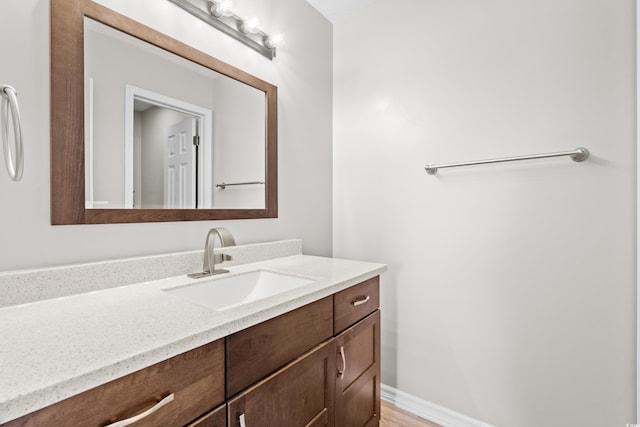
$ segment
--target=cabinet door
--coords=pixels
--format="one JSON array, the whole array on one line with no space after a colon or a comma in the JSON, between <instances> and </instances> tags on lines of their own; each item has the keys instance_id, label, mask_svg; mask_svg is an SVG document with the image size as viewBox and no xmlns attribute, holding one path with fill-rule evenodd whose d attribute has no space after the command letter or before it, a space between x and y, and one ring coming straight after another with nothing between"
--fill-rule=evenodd
<instances>
[{"instance_id":1,"label":"cabinet door","mask_svg":"<svg viewBox=\"0 0 640 427\"><path fill-rule=\"evenodd\" d=\"M331 339L288 365L254 386L243 392L228 402L228 427L234 427L334 427L335 373L335 340Z\"/></svg>"},{"instance_id":2,"label":"cabinet door","mask_svg":"<svg viewBox=\"0 0 640 427\"><path fill-rule=\"evenodd\" d=\"M338 371L336 385L336 427L369 427L378 425L380 417L380 311L378 310L372 314L336 337L336 364Z\"/></svg>"}]
</instances>

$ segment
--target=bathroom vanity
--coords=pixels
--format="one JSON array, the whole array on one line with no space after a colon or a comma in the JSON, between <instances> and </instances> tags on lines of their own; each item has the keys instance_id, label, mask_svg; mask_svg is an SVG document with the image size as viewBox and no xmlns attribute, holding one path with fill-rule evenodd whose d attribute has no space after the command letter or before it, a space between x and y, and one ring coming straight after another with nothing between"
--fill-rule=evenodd
<instances>
[{"instance_id":1,"label":"bathroom vanity","mask_svg":"<svg viewBox=\"0 0 640 427\"><path fill-rule=\"evenodd\" d=\"M193 267L190 254L147 260L76 267L73 280L62 270L0 274L0 426L258 426L377 426L380 406L380 348L379 275L386 270L384 265L302 255L301 250L294 254L260 257L251 261L224 263L229 272L214 278L192 278L186 274L210 271ZM58 225L278 218L278 88L272 84L90 0L50 0L51 106L51 225ZM192 131L181 147L192 151L184 157L189 171L176 192L169 183L164 161L148 162L157 173L150 185L137 184L142 154L135 123L149 105L191 116L180 121ZM247 203L227 188L240 185L257 196ZM249 97L258 107L247 120ZM163 274L169 263L181 267L169 274ZM117 63L121 73L102 73ZM97 153L86 165L84 153ZM154 129L172 129L175 121ZM223 128L224 123L239 124L236 128ZM251 151L231 138L246 142ZM168 194L184 194L177 201ZM225 137L214 138L214 129ZM230 103L222 103L226 92Z\"/></svg>"},{"instance_id":2,"label":"bathroom vanity","mask_svg":"<svg viewBox=\"0 0 640 427\"><path fill-rule=\"evenodd\" d=\"M241 276L258 270L301 277L311 281L290 291L216 311L181 299L166 290L197 284L195 280L178 277L0 309L0 323L13 315L24 320L41 313L45 319L31 318L27 325L40 322L45 331L27 330L25 339L37 339L56 327L69 328L64 335L77 339L51 345L50 351L31 354L0 354L2 374L12 372L4 386L21 375L10 368L21 370L28 384L0 393L0 414L13 411L15 416L0 415L0 424L5 427L53 425L58 426L124 426L123 420L137 420L135 426L378 426L380 407L380 339L379 274L385 270L385 265L300 255L231 267L229 277ZM76 316L80 313L94 314L72 324L64 317L51 315L65 306ZM106 317L112 317L114 324L97 326ZM59 322L47 330L46 322ZM14 348L17 352L25 342L21 341ZM119 298L123 307L112 306ZM137 314L128 311L138 305ZM101 345L106 351L94 353ZM64 366L65 354L70 363ZM93 336L85 334L95 328ZM33 378L47 374L50 378Z\"/></svg>"}]
</instances>

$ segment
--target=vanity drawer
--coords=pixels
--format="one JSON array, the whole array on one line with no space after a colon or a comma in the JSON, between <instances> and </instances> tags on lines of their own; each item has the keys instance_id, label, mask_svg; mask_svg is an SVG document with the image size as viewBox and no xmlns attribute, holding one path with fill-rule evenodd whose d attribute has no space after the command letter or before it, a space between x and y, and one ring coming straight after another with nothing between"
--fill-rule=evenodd
<instances>
[{"instance_id":1,"label":"vanity drawer","mask_svg":"<svg viewBox=\"0 0 640 427\"><path fill-rule=\"evenodd\" d=\"M226 353L227 367L227 398L232 396L287 364L307 351L333 336L333 297L329 296L234 334L227 337Z\"/></svg>"},{"instance_id":2,"label":"vanity drawer","mask_svg":"<svg viewBox=\"0 0 640 427\"><path fill-rule=\"evenodd\" d=\"M218 340L151 366L72 397L8 423L5 427L30 426L82 427L103 426L135 416L157 405L162 400L168 402L146 417L135 423L135 427L150 426L182 426L196 419L224 401L224 340Z\"/></svg>"},{"instance_id":3,"label":"vanity drawer","mask_svg":"<svg viewBox=\"0 0 640 427\"><path fill-rule=\"evenodd\" d=\"M338 334L361 319L378 309L379 305L379 275L366 281L334 294L334 334Z\"/></svg>"}]
</instances>

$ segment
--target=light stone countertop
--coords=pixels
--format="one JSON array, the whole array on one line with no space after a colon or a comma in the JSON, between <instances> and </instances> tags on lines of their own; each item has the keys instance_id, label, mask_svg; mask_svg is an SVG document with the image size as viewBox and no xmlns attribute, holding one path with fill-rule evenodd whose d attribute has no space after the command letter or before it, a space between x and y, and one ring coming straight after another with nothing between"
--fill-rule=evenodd
<instances>
[{"instance_id":1,"label":"light stone countertop","mask_svg":"<svg viewBox=\"0 0 640 427\"><path fill-rule=\"evenodd\" d=\"M297 308L378 275L387 269L381 264L302 255L295 255L259 262L229 267L230 273L210 279L192 279L182 276L113 288L2 308L0 312L0 423L6 422L102 384ZM218 313L161 291L165 289L220 278L259 269L311 278L315 282L287 292Z\"/></svg>"}]
</instances>

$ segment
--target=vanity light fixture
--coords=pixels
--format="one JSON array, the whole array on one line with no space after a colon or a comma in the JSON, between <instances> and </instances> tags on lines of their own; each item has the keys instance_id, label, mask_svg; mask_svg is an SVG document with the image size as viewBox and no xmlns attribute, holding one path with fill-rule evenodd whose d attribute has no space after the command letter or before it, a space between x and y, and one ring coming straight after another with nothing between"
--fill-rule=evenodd
<instances>
[{"instance_id":1,"label":"vanity light fixture","mask_svg":"<svg viewBox=\"0 0 640 427\"><path fill-rule=\"evenodd\" d=\"M243 18L237 15L231 0L212 0L206 1L206 9L203 9L191 0L168 0L207 23L251 48L271 60L276 56L276 46L284 40L281 35L270 35L266 33L261 29L259 21L256 17L248 18Z\"/></svg>"}]
</instances>

